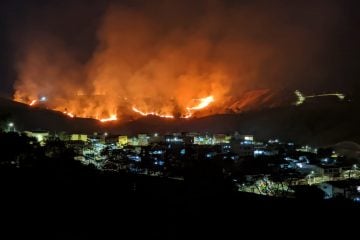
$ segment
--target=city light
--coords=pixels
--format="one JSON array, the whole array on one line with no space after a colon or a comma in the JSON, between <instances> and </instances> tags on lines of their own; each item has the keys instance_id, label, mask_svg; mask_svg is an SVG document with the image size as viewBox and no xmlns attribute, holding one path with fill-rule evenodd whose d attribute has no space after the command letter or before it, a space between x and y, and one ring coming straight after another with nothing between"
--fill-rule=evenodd
<instances>
[{"instance_id":1,"label":"city light","mask_svg":"<svg viewBox=\"0 0 360 240\"><path fill-rule=\"evenodd\" d=\"M8 127L7 131L10 132L11 131L15 131L15 124L13 122L9 122L7 125Z\"/></svg>"},{"instance_id":2,"label":"city light","mask_svg":"<svg viewBox=\"0 0 360 240\"><path fill-rule=\"evenodd\" d=\"M297 90L294 92L297 97L297 101L296 101L295 105L298 106L304 103L307 98L328 97L326 96L336 96L339 100L343 100L345 97L345 95L341 93L330 93L324 94L312 95L306 96L298 90Z\"/></svg>"}]
</instances>

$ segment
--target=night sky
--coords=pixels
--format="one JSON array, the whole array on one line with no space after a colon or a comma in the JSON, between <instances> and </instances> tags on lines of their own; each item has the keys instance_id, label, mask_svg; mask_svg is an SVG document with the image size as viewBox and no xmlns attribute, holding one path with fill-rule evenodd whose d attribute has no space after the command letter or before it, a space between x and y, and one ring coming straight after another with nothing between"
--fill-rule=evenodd
<instances>
[{"instance_id":1,"label":"night sky","mask_svg":"<svg viewBox=\"0 0 360 240\"><path fill-rule=\"evenodd\" d=\"M56 54L66 52L66 59L70 59L77 67L76 76L77 85L89 85L89 80L81 80L78 69L86 69L98 62L94 55L106 56L104 61L119 61L116 57L109 60L108 53L99 53L99 48L106 48L113 36L105 37L105 43L101 43L104 38L101 34L107 31L122 31L119 38L137 35L136 42L139 38L137 30L145 32L143 38L147 39L141 46L145 49L154 47L160 52L164 51L167 55L173 52L176 46L187 45L194 39L209 45L204 57L197 60L208 62L210 67L223 65L231 80L232 89L243 85L245 90L263 88L302 89L309 92L342 91L356 95L356 91L359 87L360 64L359 1L353 0L325 1L239 1L235 0L217 1L168 1L164 0L150 1L143 0L127 1L48 1L1 0L0 7L0 91L2 96L12 97L14 90L14 83L20 79L22 62L32 45L42 46L56 58ZM119 40L116 47L110 46L117 53L118 46L133 49L133 56L143 55L129 43ZM130 67L136 66L140 60L122 55L121 59L131 62ZM143 61L152 61L160 58L160 63L165 61L161 57L149 58L152 53L145 50L146 54ZM104 16L116 16L113 24L104 23ZM192 50L185 48L181 61L192 58L191 54L185 55ZM202 69L207 67L196 63L196 67ZM51 51L55 46L60 46L56 51ZM178 32L180 37L172 38Z\"/></svg>"}]
</instances>

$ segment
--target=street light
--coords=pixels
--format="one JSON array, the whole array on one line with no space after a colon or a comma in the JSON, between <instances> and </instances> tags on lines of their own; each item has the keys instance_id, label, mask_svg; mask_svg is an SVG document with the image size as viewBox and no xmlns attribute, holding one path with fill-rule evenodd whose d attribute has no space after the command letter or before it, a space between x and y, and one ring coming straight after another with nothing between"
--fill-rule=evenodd
<instances>
[{"instance_id":1,"label":"street light","mask_svg":"<svg viewBox=\"0 0 360 240\"><path fill-rule=\"evenodd\" d=\"M12 127L14 131L15 127L14 129L14 124L15 123L12 122L8 123L8 132L12 131L11 130Z\"/></svg>"}]
</instances>

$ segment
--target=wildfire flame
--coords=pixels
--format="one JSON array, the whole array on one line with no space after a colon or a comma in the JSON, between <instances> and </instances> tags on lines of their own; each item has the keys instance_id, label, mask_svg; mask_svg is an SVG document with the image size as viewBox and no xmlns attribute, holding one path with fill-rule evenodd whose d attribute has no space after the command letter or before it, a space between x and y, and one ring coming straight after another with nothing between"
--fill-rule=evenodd
<instances>
[{"instance_id":1,"label":"wildfire flame","mask_svg":"<svg viewBox=\"0 0 360 240\"><path fill-rule=\"evenodd\" d=\"M108 118L103 118L99 120L102 122L116 121L117 120L117 116L114 114L112 115Z\"/></svg>"},{"instance_id":2,"label":"wildfire flame","mask_svg":"<svg viewBox=\"0 0 360 240\"><path fill-rule=\"evenodd\" d=\"M208 96L208 97L197 99L196 100L200 102L195 106L186 108L187 112L186 114L180 117L181 118L189 118L193 116L193 111L199 110L203 109L207 107L213 102L215 101L213 96ZM137 107L133 106L132 109L135 112L143 116L148 116L150 115L159 117L164 118L175 118L175 116L171 114L162 114L152 111L154 112L145 112L138 109Z\"/></svg>"},{"instance_id":3,"label":"wildfire flame","mask_svg":"<svg viewBox=\"0 0 360 240\"><path fill-rule=\"evenodd\" d=\"M310 60L316 59L312 67L316 69L322 66L322 51L316 51L333 29L329 27L341 16L335 3L327 5L320 22L318 14L310 14L306 22L313 23L311 28L306 28L293 19L287 23L289 11L296 11L291 5L268 9L268 4L229 4L225 1L199 1L189 14L176 14L181 10L189 9L187 1L178 1L174 4L166 3L172 1L157 1L137 7L128 6L127 1L108 1L112 3L101 5L101 11L93 11L91 6L77 15L69 12L61 16L56 8L48 7L46 14L35 14L30 20L36 24L36 28L26 29L22 38L15 42L17 53L13 63L16 74L13 99L31 106L55 110L71 117L92 118L102 122L131 119L152 115L164 118L186 118L207 116L213 114L236 113L258 108L284 104L281 93L285 82L288 90L297 80L287 83L288 76L297 75L300 80L309 74L302 71ZM78 34L72 39L67 28L61 28L55 31L47 26L49 21L55 25L63 19L75 26L69 30L80 29L86 24L86 31ZM93 24L88 24L82 19L96 19ZM272 89L258 91L257 86ZM306 96L298 96L300 105ZM193 14L199 10L204 14ZM337 93L338 99L345 98ZM281 95L281 100L273 99ZM298 46L299 38L303 43ZM69 45L71 39L75 40Z\"/></svg>"},{"instance_id":4,"label":"wildfire flame","mask_svg":"<svg viewBox=\"0 0 360 240\"><path fill-rule=\"evenodd\" d=\"M64 111L63 113L68 116L72 118L74 118L74 114L70 113L71 112Z\"/></svg>"},{"instance_id":5,"label":"wildfire flame","mask_svg":"<svg viewBox=\"0 0 360 240\"><path fill-rule=\"evenodd\" d=\"M214 97L212 96L192 100L198 102L196 105L190 107L186 107L186 113L179 117L182 118L190 118L193 116L194 112L203 109L207 107L213 102L215 101ZM132 106L132 111L139 114L143 116L156 116L162 118L174 119L176 117L172 114L168 113L161 113L156 111L146 112L141 110L135 106ZM112 114L111 113L110 117L104 118L95 117L101 122L107 122L119 120L116 114ZM74 118L75 116L74 114L68 111L63 111L63 114L67 115L69 117ZM38 101L39 100L33 100L28 104L31 106L35 105Z\"/></svg>"},{"instance_id":6,"label":"wildfire flame","mask_svg":"<svg viewBox=\"0 0 360 240\"><path fill-rule=\"evenodd\" d=\"M126 98L127 108L118 108L114 105L109 106L100 102L95 106L91 105L81 109L81 112L78 111L78 106L76 101L70 102L69 106L65 101L59 104L50 101L45 102L46 108L52 109L61 112L71 118L77 117L92 118L96 119L103 123L113 121L119 120L119 114L122 116L133 116L133 113L138 116L156 116L160 118L171 119L179 118L184 119L192 118L195 115L200 116L209 115L208 107L216 101L214 95L210 95L203 98L193 98L182 103L182 107L177 105L155 105L150 102L141 103L137 105L137 99ZM221 112L222 110L218 108L220 104L224 104L229 109L235 112L239 112L245 109L266 103L269 103L273 97L269 89L261 89L248 92L240 98L230 100L224 103L223 100L216 95L217 100L215 105L211 108L216 112ZM40 99L31 100L31 98L25 99L17 99L17 100L30 106L34 106L44 101ZM97 105L106 108L112 108L108 111L99 111ZM90 96L83 95L82 98L89 99L88 97L94 97L95 100L99 95ZM338 98L343 97L339 95ZM278 104L275 101L274 104Z\"/></svg>"},{"instance_id":7,"label":"wildfire flame","mask_svg":"<svg viewBox=\"0 0 360 240\"><path fill-rule=\"evenodd\" d=\"M209 96L204 98L198 99L200 103L197 105L193 107L189 107L186 109L190 111L193 110L199 110L205 108L213 102L214 102L214 98L213 96Z\"/></svg>"},{"instance_id":8,"label":"wildfire flame","mask_svg":"<svg viewBox=\"0 0 360 240\"><path fill-rule=\"evenodd\" d=\"M138 113L143 116L147 116L151 115L156 116L163 118L174 118L174 116L172 115L165 115L154 112L144 112L140 110L134 106L133 105L132 110L137 113Z\"/></svg>"},{"instance_id":9,"label":"wildfire flame","mask_svg":"<svg viewBox=\"0 0 360 240\"><path fill-rule=\"evenodd\" d=\"M29 105L32 106L34 106L37 102L37 100L32 100Z\"/></svg>"}]
</instances>

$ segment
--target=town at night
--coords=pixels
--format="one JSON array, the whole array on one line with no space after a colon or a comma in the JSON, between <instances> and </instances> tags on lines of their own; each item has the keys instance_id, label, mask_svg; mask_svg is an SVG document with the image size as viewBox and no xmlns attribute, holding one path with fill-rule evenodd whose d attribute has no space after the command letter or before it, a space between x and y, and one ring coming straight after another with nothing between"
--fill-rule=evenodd
<instances>
[{"instance_id":1,"label":"town at night","mask_svg":"<svg viewBox=\"0 0 360 240\"><path fill-rule=\"evenodd\" d=\"M0 202L4 223L0 228L0 239L141 239L221 239L253 237L311 238L319 235L323 238L330 236L355 237L360 211L360 65L359 2L355 0L278 1L252 0L76 0L2 0L0 4Z\"/></svg>"}]
</instances>

